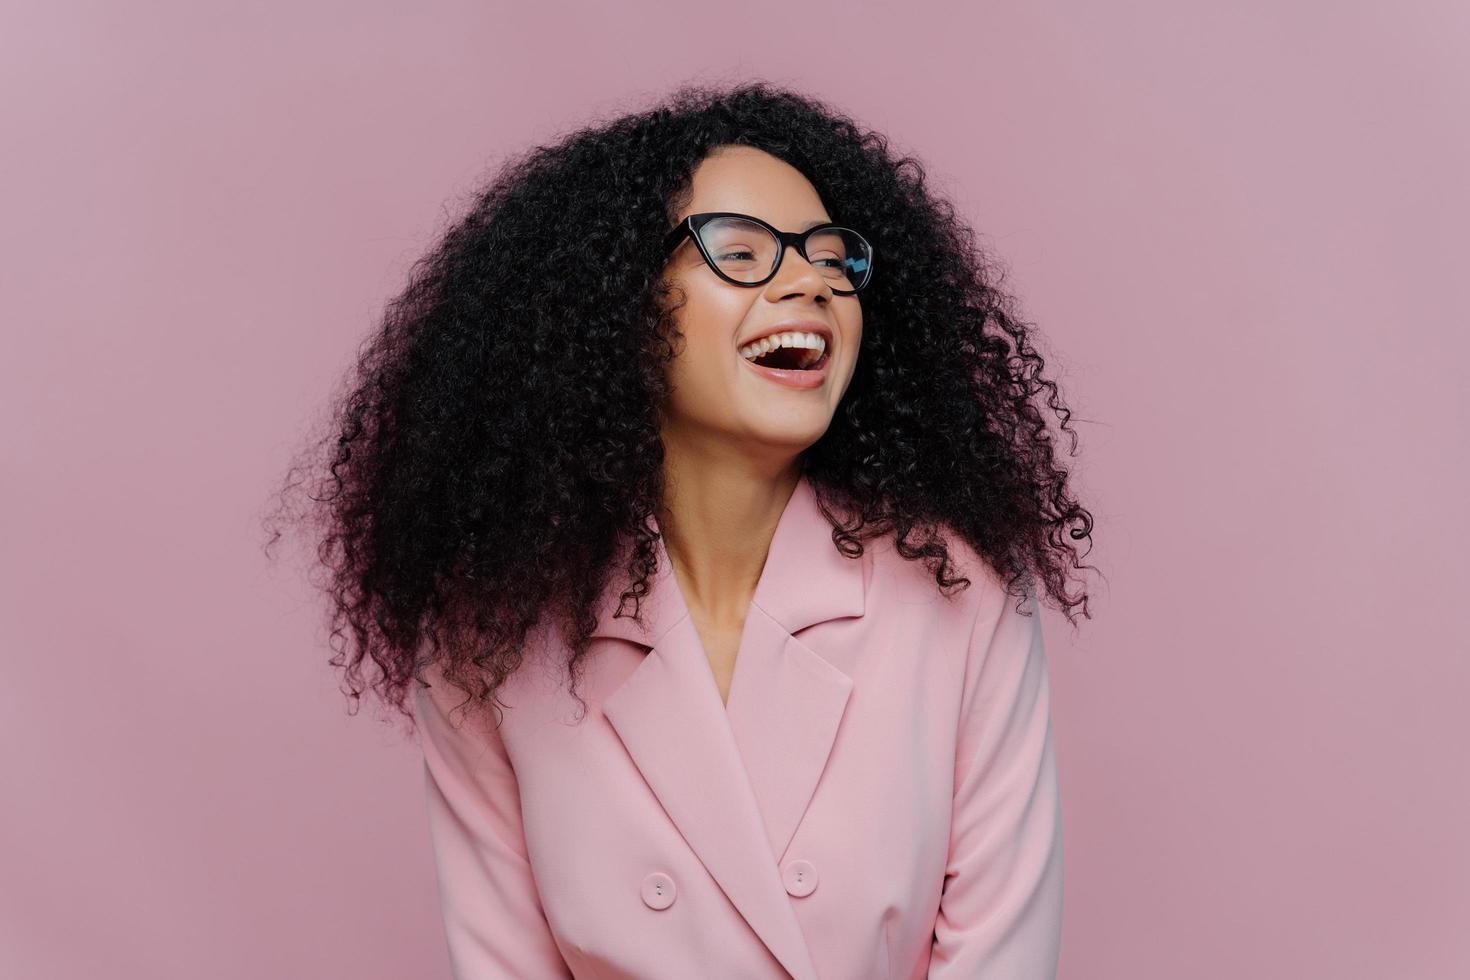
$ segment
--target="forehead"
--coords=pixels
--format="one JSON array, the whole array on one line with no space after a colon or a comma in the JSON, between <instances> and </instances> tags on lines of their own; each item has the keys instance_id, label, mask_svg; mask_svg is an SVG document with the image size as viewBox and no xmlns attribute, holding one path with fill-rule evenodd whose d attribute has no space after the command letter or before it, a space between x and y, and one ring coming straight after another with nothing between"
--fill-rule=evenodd
<instances>
[{"instance_id":1,"label":"forehead","mask_svg":"<svg viewBox=\"0 0 1470 980\"><path fill-rule=\"evenodd\" d=\"M717 149L697 166L693 176L690 198L679 211L677 218L700 212L727 211L752 215L785 230L803 230L811 225L831 220L815 188L799 170L784 161L757 149L740 146Z\"/></svg>"}]
</instances>

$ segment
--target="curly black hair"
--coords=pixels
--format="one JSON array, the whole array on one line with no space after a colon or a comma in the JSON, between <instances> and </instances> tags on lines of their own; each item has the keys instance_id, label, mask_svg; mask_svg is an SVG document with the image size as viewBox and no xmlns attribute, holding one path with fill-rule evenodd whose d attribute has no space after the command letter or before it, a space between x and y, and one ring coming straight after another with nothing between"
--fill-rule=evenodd
<instances>
[{"instance_id":1,"label":"curly black hair","mask_svg":"<svg viewBox=\"0 0 1470 980\"><path fill-rule=\"evenodd\" d=\"M716 147L746 144L799 169L841 223L863 229L875 246L875 277L862 295L864 327L854 375L827 432L803 454L803 470L822 499L855 519L834 524L833 544L850 558L863 554L863 541L889 533L903 558L925 561L943 595L971 582L950 576L952 534L990 563L1019 597L1039 578L1073 625L1088 596L1067 593L1067 568L1082 568L1071 540L1089 538L1093 518L1071 497L1044 418L1032 400L1043 388L1064 432L1070 418L989 258L951 204L930 189L920 161L891 153L886 138L814 98L758 81L723 87L687 84L644 110L584 128L511 159L412 270L407 287L391 301L332 409L331 431L294 460L268 524L278 540L280 520L305 524L330 575L332 667L343 668L353 705L369 687L413 721L407 685L429 666L483 706L521 664L526 635L544 621L555 622L568 649L573 691L614 560L625 554L634 614L657 565L651 517L662 494L660 412L669 391L663 368L677 352L662 243L690 192L693 170ZM292 506L293 492L309 474L317 482L305 508ZM364 660L379 669L365 684Z\"/></svg>"}]
</instances>

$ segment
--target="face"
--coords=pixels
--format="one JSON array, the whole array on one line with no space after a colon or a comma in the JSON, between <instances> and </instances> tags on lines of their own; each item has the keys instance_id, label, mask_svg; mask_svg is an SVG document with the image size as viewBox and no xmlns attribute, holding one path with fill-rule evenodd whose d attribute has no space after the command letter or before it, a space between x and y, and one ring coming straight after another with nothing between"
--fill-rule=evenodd
<instances>
[{"instance_id":1,"label":"face","mask_svg":"<svg viewBox=\"0 0 1470 980\"><path fill-rule=\"evenodd\" d=\"M668 370L672 391L662 434L668 451L723 455L732 450L776 460L793 458L817 441L827 429L855 370L862 330L862 309L857 295L836 295L820 267L824 260L815 247L811 263L794 247L787 247L774 279L760 286L739 286L723 280L707 265L694 241L686 237L670 256L665 275L677 289L673 299L683 304L672 314L684 338ZM832 219L813 186L797 169L773 156L748 146L721 147L699 165L693 176L692 196L677 215L679 219L698 212L729 211L753 216L789 233ZM826 356L815 371L773 371L755 366L740 350L788 321L792 331L821 333L817 326L827 327ZM800 358L799 351L775 355L778 366Z\"/></svg>"}]
</instances>

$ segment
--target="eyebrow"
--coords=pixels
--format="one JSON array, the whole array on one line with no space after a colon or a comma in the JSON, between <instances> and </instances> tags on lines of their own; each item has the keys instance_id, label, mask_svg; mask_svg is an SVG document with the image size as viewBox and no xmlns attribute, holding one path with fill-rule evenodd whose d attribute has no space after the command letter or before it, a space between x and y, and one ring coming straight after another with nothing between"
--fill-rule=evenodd
<instances>
[{"instance_id":1,"label":"eyebrow","mask_svg":"<svg viewBox=\"0 0 1470 980\"><path fill-rule=\"evenodd\" d=\"M804 232L815 227L833 222L834 219L814 219L807 222L800 227L797 231ZM681 222L685 219L681 218Z\"/></svg>"}]
</instances>

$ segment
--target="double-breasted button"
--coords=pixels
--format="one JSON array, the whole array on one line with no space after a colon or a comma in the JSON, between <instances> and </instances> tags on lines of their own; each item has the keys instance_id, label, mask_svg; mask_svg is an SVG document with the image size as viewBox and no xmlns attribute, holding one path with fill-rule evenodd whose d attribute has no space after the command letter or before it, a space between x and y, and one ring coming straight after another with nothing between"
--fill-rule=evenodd
<instances>
[{"instance_id":1,"label":"double-breasted button","mask_svg":"<svg viewBox=\"0 0 1470 980\"><path fill-rule=\"evenodd\" d=\"M797 859L786 864L783 873L784 884L789 894L796 897L803 897L812 893L818 885L818 877L815 868L810 861Z\"/></svg>"},{"instance_id":2,"label":"double-breasted button","mask_svg":"<svg viewBox=\"0 0 1470 980\"><path fill-rule=\"evenodd\" d=\"M641 893L644 901L650 908L661 910L670 906L674 902L676 891L674 883L670 876L662 872L654 872L646 876L642 884Z\"/></svg>"}]
</instances>

